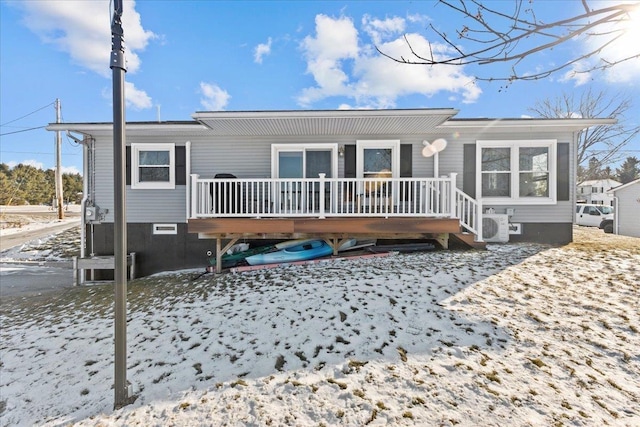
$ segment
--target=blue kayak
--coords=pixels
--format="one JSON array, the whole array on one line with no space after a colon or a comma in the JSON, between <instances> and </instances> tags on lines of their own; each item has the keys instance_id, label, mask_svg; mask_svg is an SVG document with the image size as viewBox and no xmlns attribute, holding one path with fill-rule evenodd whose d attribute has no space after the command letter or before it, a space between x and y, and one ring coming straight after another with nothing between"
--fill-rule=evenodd
<instances>
[{"instance_id":1,"label":"blue kayak","mask_svg":"<svg viewBox=\"0 0 640 427\"><path fill-rule=\"evenodd\" d=\"M275 251L252 255L245 258L246 262L251 265L259 265L266 264L290 262L308 260L330 255L333 253L332 247L323 240L305 240L297 244Z\"/></svg>"}]
</instances>

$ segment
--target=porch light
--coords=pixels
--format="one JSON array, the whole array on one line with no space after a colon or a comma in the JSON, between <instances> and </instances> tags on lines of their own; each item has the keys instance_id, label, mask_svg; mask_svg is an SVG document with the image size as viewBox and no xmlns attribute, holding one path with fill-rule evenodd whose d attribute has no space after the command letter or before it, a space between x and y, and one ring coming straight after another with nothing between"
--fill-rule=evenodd
<instances>
[{"instance_id":1,"label":"porch light","mask_svg":"<svg viewBox=\"0 0 640 427\"><path fill-rule=\"evenodd\" d=\"M343 157L345 153L345 149L344 145L340 145L338 148L338 152L340 157Z\"/></svg>"}]
</instances>

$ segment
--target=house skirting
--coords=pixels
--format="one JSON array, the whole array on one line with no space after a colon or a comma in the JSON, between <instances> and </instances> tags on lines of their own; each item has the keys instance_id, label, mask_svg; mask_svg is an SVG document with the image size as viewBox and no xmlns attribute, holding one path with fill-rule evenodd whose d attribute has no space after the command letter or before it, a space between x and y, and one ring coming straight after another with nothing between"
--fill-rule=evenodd
<instances>
[{"instance_id":1,"label":"house skirting","mask_svg":"<svg viewBox=\"0 0 640 427\"><path fill-rule=\"evenodd\" d=\"M199 239L197 234L188 234L186 222L177 224L177 234L153 234L153 223L129 223L127 227L127 253L136 252L136 273L138 277L151 275L158 272L191 268L205 268L208 263L206 253L210 250L215 251L216 245L215 240L207 240ZM111 223L93 224L93 232L90 225L86 225L86 234L87 238L86 249L87 256L91 253L98 255L114 255L114 225ZM95 270L93 280L113 280L113 270Z\"/></svg>"},{"instance_id":2,"label":"house skirting","mask_svg":"<svg viewBox=\"0 0 640 427\"><path fill-rule=\"evenodd\" d=\"M544 243L554 245L561 245L571 243L573 240L573 223L522 223L522 234L518 235L510 235L510 242L527 242Z\"/></svg>"},{"instance_id":3,"label":"house skirting","mask_svg":"<svg viewBox=\"0 0 640 427\"><path fill-rule=\"evenodd\" d=\"M254 228L250 228L242 221L230 219L224 220L206 219L177 224L176 234L153 234L154 223L127 223L127 253L136 252L136 273L138 277L151 275L157 272L193 268L205 269L208 264L207 251L216 252L217 238L223 239L240 238L255 240L265 240L266 244L276 239L298 238L308 236L335 238L347 236L358 237L376 237L382 239L409 238L418 239L445 235L459 231L459 225L454 226L450 219L437 220L421 225L412 221L394 219L370 218L364 221L344 220L316 220L312 221L301 219L279 222L272 220L251 220ZM522 223L522 235L510 235L510 242L537 242L558 245L572 242L572 223ZM113 255L114 239L114 228L112 223L86 225L86 253L97 255ZM113 280L113 270L94 270L94 275L88 280ZM332 221L334 228L337 232L330 233Z\"/></svg>"}]
</instances>

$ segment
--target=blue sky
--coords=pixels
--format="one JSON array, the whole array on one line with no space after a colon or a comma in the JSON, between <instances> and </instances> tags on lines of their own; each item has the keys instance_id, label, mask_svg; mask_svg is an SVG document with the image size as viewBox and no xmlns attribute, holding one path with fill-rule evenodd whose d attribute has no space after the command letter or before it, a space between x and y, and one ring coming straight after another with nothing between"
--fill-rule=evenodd
<instances>
[{"instance_id":1,"label":"blue sky","mask_svg":"<svg viewBox=\"0 0 640 427\"><path fill-rule=\"evenodd\" d=\"M424 29L431 23L451 35L462 21L447 8L430 1L181 1L125 0L124 25L128 70L126 76L126 121L189 120L195 111L224 110L275 110L365 108L458 108L458 117L527 117L535 103L564 93L579 93L586 89L629 95L636 100L630 123L640 123L640 58L602 73L572 75L563 71L543 80L515 83L506 88L500 82L474 82L473 75L508 76L510 66L502 65L481 68L445 66L433 67L401 65L377 55L375 45L392 54L408 55L403 37L406 33L416 48L440 41ZM60 98L63 122L108 122L112 120L111 71L109 67L111 14L108 0L76 1L23 1L0 1L0 162L9 164L28 163L47 169L55 165L55 134L39 128L55 121L54 100ZM518 71L526 72L560 63L585 49L587 41L572 42L522 62ZM533 1L537 18L548 21L580 11L581 1ZM63 167L66 172L82 171L82 149L63 135ZM633 33L612 47L612 55L636 47L640 17ZM626 155L640 156L640 139L628 145Z\"/></svg>"}]
</instances>

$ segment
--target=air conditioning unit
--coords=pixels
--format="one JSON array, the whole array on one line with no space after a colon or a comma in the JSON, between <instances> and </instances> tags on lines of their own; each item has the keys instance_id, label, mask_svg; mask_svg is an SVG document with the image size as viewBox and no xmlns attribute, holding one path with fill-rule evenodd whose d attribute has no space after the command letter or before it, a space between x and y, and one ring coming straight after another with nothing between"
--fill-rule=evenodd
<instances>
[{"instance_id":1,"label":"air conditioning unit","mask_svg":"<svg viewBox=\"0 0 640 427\"><path fill-rule=\"evenodd\" d=\"M483 240L486 242L509 242L509 220L508 215L500 214L483 214L482 229Z\"/></svg>"}]
</instances>

